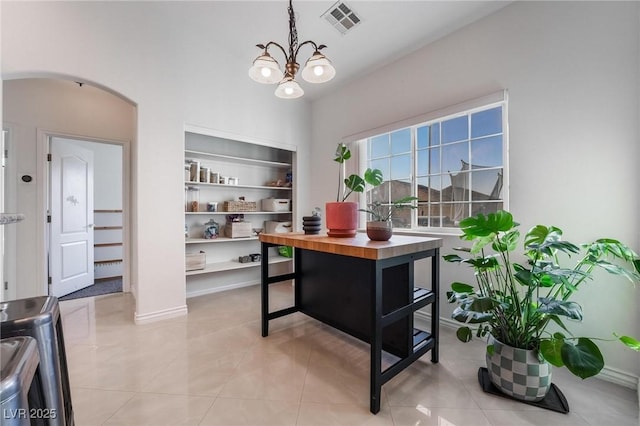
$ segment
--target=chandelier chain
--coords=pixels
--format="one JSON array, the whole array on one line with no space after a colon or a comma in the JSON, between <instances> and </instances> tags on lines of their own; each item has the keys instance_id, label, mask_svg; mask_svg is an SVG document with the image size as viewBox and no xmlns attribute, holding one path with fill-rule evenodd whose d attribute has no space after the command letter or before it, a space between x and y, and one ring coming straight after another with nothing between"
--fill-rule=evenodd
<instances>
[{"instance_id":1,"label":"chandelier chain","mask_svg":"<svg viewBox=\"0 0 640 426\"><path fill-rule=\"evenodd\" d=\"M288 9L289 17L289 56L288 61L294 63L296 62L296 58L298 43L298 38L295 20L295 15L292 4L292 0L290 0Z\"/></svg>"}]
</instances>

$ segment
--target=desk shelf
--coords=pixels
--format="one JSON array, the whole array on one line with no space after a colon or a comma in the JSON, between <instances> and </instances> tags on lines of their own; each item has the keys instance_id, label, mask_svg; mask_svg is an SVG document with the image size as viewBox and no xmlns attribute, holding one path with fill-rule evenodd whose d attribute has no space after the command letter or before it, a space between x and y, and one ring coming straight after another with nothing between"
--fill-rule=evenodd
<instances>
[{"instance_id":1,"label":"desk shelf","mask_svg":"<svg viewBox=\"0 0 640 426\"><path fill-rule=\"evenodd\" d=\"M204 269L188 271L186 273L187 276L206 274L229 271L248 268L260 267L260 262L252 262L242 263L237 260L231 260L224 262L218 262L206 264ZM269 259L269 265L278 264L280 263L291 262L290 258L281 257L282 258Z\"/></svg>"}]
</instances>

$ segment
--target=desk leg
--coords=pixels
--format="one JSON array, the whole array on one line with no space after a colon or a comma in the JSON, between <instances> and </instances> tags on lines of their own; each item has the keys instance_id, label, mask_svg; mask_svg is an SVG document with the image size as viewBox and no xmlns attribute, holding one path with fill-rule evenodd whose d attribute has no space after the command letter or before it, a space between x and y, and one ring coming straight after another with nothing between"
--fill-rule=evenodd
<instances>
[{"instance_id":1,"label":"desk leg","mask_svg":"<svg viewBox=\"0 0 640 426\"><path fill-rule=\"evenodd\" d=\"M382 375L382 320L382 269L375 264L374 267L375 280L371 295L372 303L371 315L372 315L371 321L372 327L371 333L370 356L371 363L370 368L370 409L371 413L376 414L380 411L381 399Z\"/></svg>"},{"instance_id":2,"label":"desk leg","mask_svg":"<svg viewBox=\"0 0 640 426\"><path fill-rule=\"evenodd\" d=\"M431 333L434 339L434 345L431 351L431 359L433 363L437 363L439 360L439 315L440 311L439 306L439 263L439 249L435 249L435 253L432 257L432 275L431 280L432 284L432 288L435 298L434 302L432 303L431 326Z\"/></svg>"},{"instance_id":3,"label":"desk leg","mask_svg":"<svg viewBox=\"0 0 640 426\"><path fill-rule=\"evenodd\" d=\"M269 300L268 279L269 275L268 250L268 243L261 243L261 311L262 333L262 337L268 337L268 326Z\"/></svg>"}]
</instances>

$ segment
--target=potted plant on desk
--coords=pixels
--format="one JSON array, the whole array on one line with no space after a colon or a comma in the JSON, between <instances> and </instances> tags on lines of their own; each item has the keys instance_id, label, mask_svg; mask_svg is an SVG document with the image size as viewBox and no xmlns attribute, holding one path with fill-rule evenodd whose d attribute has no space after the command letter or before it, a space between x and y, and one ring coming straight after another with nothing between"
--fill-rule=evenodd
<instances>
[{"instance_id":1,"label":"potted plant on desk","mask_svg":"<svg viewBox=\"0 0 640 426\"><path fill-rule=\"evenodd\" d=\"M327 202L325 206L326 208L326 223L328 230L328 235L332 237L351 237L355 236L358 225L358 203L346 201L353 192L360 193L364 191L367 183L373 186L377 186L381 184L383 180L382 173L379 169L374 169L368 168L362 177L356 174L352 174L347 178L343 179L344 171L344 162L351 158L351 152L345 143L339 143L335 153L334 161L339 162L339 172L338 177L339 181L336 202Z\"/></svg>"},{"instance_id":2,"label":"potted plant on desk","mask_svg":"<svg viewBox=\"0 0 640 426\"><path fill-rule=\"evenodd\" d=\"M413 209L418 207L411 203L419 198L412 196L407 196L393 202L388 206L379 201L376 201L367 205L368 209L359 209L371 215L372 220L367 222L366 232L368 237L372 240L377 241L386 241L390 239L393 233L393 224L391 218L396 210L407 208Z\"/></svg>"},{"instance_id":3,"label":"potted plant on desk","mask_svg":"<svg viewBox=\"0 0 640 426\"><path fill-rule=\"evenodd\" d=\"M511 214L503 210L486 216L481 214L461 221L462 239L472 243L472 247L455 249L468 253L469 257L461 257L455 254L444 256L445 261L469 265L474 269L477 287L454 281L448 294L448 301L458 305L452 314L453 319L466 324L458 329L457 336L463 343L471 340L473 334L468 324L476 326L476 337L489 336L486 357L488 374L492 383L504 393L520 400L538 401L544 398L551 385L551 364L558 367L566 366L571 373L584 379L596 375L604 366L604 359L593 338L573 336L565 323L566 319L581 321L583 316L581 306L570 298L592 277L595 269L603 269L610 274L623 276L634 283L640 282L640 259L629 247L614 239L600 239L580 247L562 239L562 230L553 226L537 225L527 232L524 238L524 262L519 263L511 259L511 254L517 249L520 234ZM621 342L635 350L640 350L640 343L634 338L616 335ZM572 266L561 266L570 255L581 256ZM553 323L558 331L550 330Z\"/></svg>"}]
</instances>

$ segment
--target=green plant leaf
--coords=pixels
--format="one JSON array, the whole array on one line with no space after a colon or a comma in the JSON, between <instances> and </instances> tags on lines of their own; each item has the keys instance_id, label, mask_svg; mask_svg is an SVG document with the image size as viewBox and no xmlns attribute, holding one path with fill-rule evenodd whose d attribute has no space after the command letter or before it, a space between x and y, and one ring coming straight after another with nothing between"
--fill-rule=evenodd
<instances>
[{"instance_id":1,"label":"green plant leaf","mask_svg":"<svg viewBox=\"0 0 640 426\"><path fill-rule=\"evenodd\" d=\"M535 284L532 279L532 272L526 269L519 269L522 268L519 264L518 266L521 268L516 267L515 263L513 268L517 271L514 275L517 281L521 284L525 286L534 286Z\"/></svg>"},{"instance_id":2,"label":"green plant leaf","mask_svg":"<svg viewBox=\"0 0 640 426\"><path fill-rule=\"evenodd\" d=\"M605 260L598 260L592 263L603 269L609 273L614 275L618 275L623 276L632 282L640 281L640 276L636 273L618 265L612 263Z\"/></svg>"},{"instance_id":3,"label":"green plant leaf","mask_svg":"<svg viewBox=\"0 0 640 426\"><path fill-rule=\"evenodd\" d=\"M456 331L456 335L458 339L462 342L467 342L471 341L472 337L472 332L470 328L468 327L461 327Z\"/></svg>"},{"instance_id":4,"label":"green plant leaf","mask_svg":"<svg viewBox=\"0 0 640 426\"><path fill-rule=\"evenodd\" d=\"M383 174L381 170L368 168L365 172L364 175L364 180L368 183L373 186L379 186L383 181Z\"/></svg>"},{"instance_id":5,"label":"green plant leaf","mask_svg":"<svg viewBox=\"0 0 640 426\"><path fill-rule=\"evenodd\" d=\"M339 143L336 150L335 155L334 161L335 161L341 164L345 162L347 160L351 158L351 153L349 149L346 144L342 143Z\"/></svg>"},{"instance_id":6,"label":"green plant leaf","mask_svg":"<svg viewBox=\"0 0 640 426\"><path fill-rule=\"evenodd\" d=\"M441 258L447 262L459 262L457 263L464 261L465 259L455 254L451 254L449 255L445 255Z\"/></svg>"},{"instance_id":7,"label":"green plant leaf","mask_svg":"<svg viewBox=\"0 0 640 426\"><path fill-rule=\"evenodd\" d=\"M452 313L452 318L460 322L465 323L475 324L484 322L488 321L493 317L493 313L485 313L465 310L459 306L454 309Z\"/></svg>"},{"instance_id":8,"label":"green plant leaf","mask_svg":"<svg viewBox=\"0 0 640 426\"><path fill-rule=\"evenodd\" d=\"M502 210L494 213L490 213L486 216L479 214L476 216L463 219L460 223L460 228L465 235L473 237L485 237L490 235L493 233L505 232L510 230L517 225L513 220L511 213Z\"/></svg>"},{"instance_id":9,"label":"green plant leaf","mask_svg":"<svg viewBox=\"0 0 640 426\"><path fill-rule=\"evenodd\" d=\"M565 301L542 297L537 300L539 301L538 312L546 314L551 314L565 316L569 318L581 321L583 318L581 307L578 303L571 301Z\"/></svg>"},{"instance_id":10,"label":"green plant leaf","mask_svg":"<svg viewBox=\"0 0 640 426\"><path fill-rule=\"evenodd\" d=\"M551 315L548 316L549 319L553 321L560 327L564 330L571 334L559 317L556 315L551 314ZM554 333L557 334L561 334L559 333Z\"/></svg>"},{"instance_id":11,"label":"green plant leaf","mask_svg":"<svg viewBox=\"0 0 640 426\"><path fill-rule=\"evenodd\" d=\"M494 250L499 251L495 246L496 234L491 234L487 236L475 237L472 238L474 242L472 246L470 251L473 255L481 252L483 248L490 244L494 245Z\"/></svg>"},{"instance_id":12,"label":"green plant leaf","mask_svg":"<svg viewBox=\"0 0 640 426\"><path fill-rule=\"evenodd\" d=\"M454 292L459 293L474 293L475 291L474 287L468 284L463 283L459 282L454 282L451 284L451 288Z\"/></svg>"},{"instance_id":13,"label":"green plant leaf","mask_svg":"<svg viewBox=\"0 0 640 426\"><path fill-rule=\"evenodd\" d=\"M640 351L640 342L634 338L629 336L619 336L618 334L614 333L613 333L621 342L630 348L636 351Z\"/></svg>"},{"instance_id":14,"label":"green plant leaf","mask_svg":"<svg viewBox=\"0 0 640 426\"><path fill-rule=\"evenodd\" d=\"M540 341L540 345L539 350L540 353L546 361L557 367L561 367L565 364L562 359L561 350L564 343L564 339L551 338L553 339L544 339Z\"/></svg>"},{"instance_id":15,"label":"green plant leaf","mask_svg":"<svg viewBox=\"0 0 640 426\"><path fill-rule=\"evenodd\" d=\"M365 183L364 179L356 174L353 174L344 180L345 186L354 192L363 192L365 188Z\"/></svg>"},{"instance_id":16,"label":"green plant leaf","mask_svg":"<svg viewBox=\"0 0 640 426\"><path fill-rule=\"evenodd\" d=\"M604 359L598 347L594 342L587 338L579 338L578 343L574 345L567 341L563 345L561 351L562 359L566 367L575 375L583 379L594 376L600 372L604 366Z\"/></svg>"},{"instance_id":17,"label":"green plant leaf","mask_svg":"<svg viewBox=\"0 0 640 426\"><path fill-rule=\"evenodd\" d=\"M487 312L491 312L500 305L498 302L491 298L487 297L478 297L473 299L469 306L468 305L467 310L475 312L481 312L485 313Z\"/></svg>"},{"instance_id":18,"label":"green plant leaf","mask_svg":"<svg viewBox=\"0 0 640 426\"><path fill-rule=\"evenodd\" d=\"M494 354L495 350L495 348L493 344L489 344L488 346L487 344L486 350L488 355L491 356Z\"/></svg>"}]
</instances>

